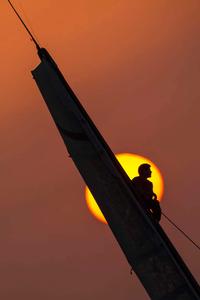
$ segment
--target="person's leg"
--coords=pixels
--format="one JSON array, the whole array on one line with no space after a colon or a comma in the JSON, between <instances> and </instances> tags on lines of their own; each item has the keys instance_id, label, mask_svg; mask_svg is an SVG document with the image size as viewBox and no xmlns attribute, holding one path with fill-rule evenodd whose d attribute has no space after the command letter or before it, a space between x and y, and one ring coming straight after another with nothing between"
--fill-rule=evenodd
<instances>
[{"instance_id":1,"label":"person's leg","mask_svg":"<svg viewBox=\"0 0 200 300\"><path fill-rule=\"evenodd\" d=\"M161 210L160 206L159 201L155 200L151 200L150 205L150 210L154 219L159 222L161 218Z\"/></svg>"},{"instance_id":2,"label":"person's leg","mask_svg":"<svg viewBox=\"0 0 200 300\"><path fill-rule=\"evenodd\" d=\"M159 222L161 219L161 210L160 206L159 201L155 200L154 203L154 211L155 219Z\"/></svg>"}]
</instances>

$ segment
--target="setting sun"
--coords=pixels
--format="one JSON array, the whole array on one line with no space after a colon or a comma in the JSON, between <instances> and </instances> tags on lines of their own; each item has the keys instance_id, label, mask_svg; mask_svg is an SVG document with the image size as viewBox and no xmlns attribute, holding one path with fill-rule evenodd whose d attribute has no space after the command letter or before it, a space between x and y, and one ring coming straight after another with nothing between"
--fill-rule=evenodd
<instances>
[{"instance_id":1,"label":"setting sun","mask_svg":"<svg viewBox=\"0 0 200 300\"><path fill-rule=\"evenodd\" d=\"M162 175L158 168L153 162L146 158L139 155L127 153L120 153L122 154L117 154L116 157L126 172L130 179L131 179L136 176L138 176L138 166L144 163L147 163L151 165L152 176L149 180L153 183L154 191L157 195L159 201L161 200L164 192L164 184ZM106 224L108 224L107 223L104 217L97 204L88 188L89 187L86 187L85 192L86 203L87 203L89 209L93 216L94 216L100 221Z\"/></svg>"}]
</instances>

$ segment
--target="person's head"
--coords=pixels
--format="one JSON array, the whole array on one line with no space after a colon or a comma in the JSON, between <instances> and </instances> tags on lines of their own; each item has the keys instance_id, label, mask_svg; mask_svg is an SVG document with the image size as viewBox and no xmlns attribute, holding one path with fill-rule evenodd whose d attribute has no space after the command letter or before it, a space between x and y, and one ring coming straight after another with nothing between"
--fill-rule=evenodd
<instances>
[{"instance_id":1,"label":"person's head","mask_svg":"<svg viewBox=\"0 0 200 300\"><path fill-rule=\"evenodd\" d=\"M141 164L138 169L138 174L139 172L140 177L147 178L151 177L151 172L152 174L150 167L151 169L151 165L150 165L146 163L142 164Z\"/></svg>"}]
</instances>

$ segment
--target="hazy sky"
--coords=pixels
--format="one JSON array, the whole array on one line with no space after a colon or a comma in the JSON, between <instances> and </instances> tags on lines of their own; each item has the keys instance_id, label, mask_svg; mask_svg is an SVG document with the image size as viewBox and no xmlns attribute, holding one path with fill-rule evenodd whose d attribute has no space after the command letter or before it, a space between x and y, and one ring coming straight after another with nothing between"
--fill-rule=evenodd
<instances>
[{"instance_id":1,"label":"hazy sky","mask_svg":"<svg viewBox=\"0 0 200 300\"><path fill-rule=\"evenodd\" d=\"M42 46L46 47L53 56L69 83L115 153L124 152L136 153L149 158L160 168L165 180L165 192L162 204L163 211L195 240L199 242L199 220L200 202L199 197L200 143L199 139L200 91L199 79L200 75L200 0L78 0L74 1L26 0L16 0L14 3ZM34 46L5 0L0 2L0 30L1 46L0 50L1 82L0 97L1 101L0 118L0 168L0 297L5 300L19 299L24 300L60 300L69 299L80 300L97 299L132 299L143 300L148 299L147 295L134 274L130 277L130 268L124 256L107 226L100 223L91 216L85 204L84 195L85 184L72 162L68 157L63 143L46 108L30 72L39 62ZM198 281L200 279L200 255L198 251L162 219L161 224L179 251Z\"/></svg>"}]
</instances>

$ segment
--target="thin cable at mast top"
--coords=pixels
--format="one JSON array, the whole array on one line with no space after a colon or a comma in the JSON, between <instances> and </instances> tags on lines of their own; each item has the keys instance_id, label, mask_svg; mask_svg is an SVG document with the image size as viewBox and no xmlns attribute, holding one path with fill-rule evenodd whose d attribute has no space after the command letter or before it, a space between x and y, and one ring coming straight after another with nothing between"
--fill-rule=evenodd
<instances>
[{"instance_id":1,"label":"thin cable at mast top","mask_svg":"<svg viewBox=\"0 0 200 300\"><path fill-rule=\"evenodd\" d=\"M17 16L18 18L21 22L24 27L30 36L35 45L38 51L39 50L42 48L40 46L33 35L29 29L26 25L25 23L17 11L13 5L10 0L8 0L8 2Z\"/></svg>"}]
</instances>

